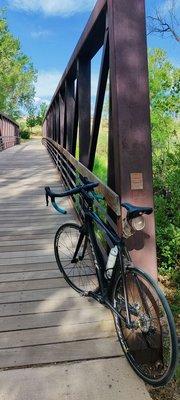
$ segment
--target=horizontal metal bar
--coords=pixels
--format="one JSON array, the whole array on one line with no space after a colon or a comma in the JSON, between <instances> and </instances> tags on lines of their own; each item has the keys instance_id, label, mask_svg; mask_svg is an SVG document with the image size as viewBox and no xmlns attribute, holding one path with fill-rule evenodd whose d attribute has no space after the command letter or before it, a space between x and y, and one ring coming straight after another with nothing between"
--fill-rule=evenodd
<instances>
[{"instance_id":1,"label":"horizontal metal bar","mask_svg":"<svg viewBox=\"0 0 180 400\"><path fill-rule=\"evenodd\" d=\"M53 147L66 157L66 158L75 168L77 172L83 176L87 177L90 180L94 182L98 182L99 184L97 191L101 193L104 197L107 203L117 216L120 216L121 214L120 200L118 195L111 189L101 181L91 172L82 164L76 159L65 149L60 145L58 144L53 140L49 138L43 138L42 140L44 144L45 143L51 144Z\"/></svg>"}]
</instances>

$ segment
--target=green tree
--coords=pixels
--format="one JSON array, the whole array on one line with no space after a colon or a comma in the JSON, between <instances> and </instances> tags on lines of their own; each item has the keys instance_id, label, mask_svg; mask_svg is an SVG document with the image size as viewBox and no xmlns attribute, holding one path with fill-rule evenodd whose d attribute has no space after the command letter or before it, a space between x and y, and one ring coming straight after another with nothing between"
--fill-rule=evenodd
<instances>
[{"instance_id":1,"label":"green tree","mask_svg":"<svg viewBox=\"0 0 180 400\"><path fill-rule=\"evenodd\" d=\"M15 118L19 117L22 108L28 110L29 106L32 104L35 92L34 83L36 80L36 71L34 68L32 63L28 57L22 53L19 40L15 38L9 30L5 12L4 10L0 9L0 89L0 110Z\"/></svg>"},{"instance_id":2,"label":"green tree","mask_svg":"<svg viewBox=\"0 0 180 400\"><path fill-rule=\"evenodd\" d=\"M178 243L180 238L179 219L178 205L180 181L179 161L180 153L178 138L178 111L180 108L180 88L179 84L180 80L180 70L174 67L167 58L165 51L158 49L149 52L149 75L150 93L151 115L151 125L153 152L153 163L154 183L156 222L157 247L159 264L162 268L171 271L177 266L178 260Z\"/></svg>"},{"instance_id":3,"label":"green tree","mask_svg":"<svg viewBox=\"0 0 180 400\"><path fill-rule=\"evenodd\" d=\"M34 105L32 103L29 108L29 114L26 120L26 123L27 127L31 129L31 133L32 132L32 128L36 126L37 124L36 109Z\"/></svg>"},{"instance_id":4,"label":"green tree","mask_svg":"<svg viewBox=\"0 0 180 400\"><path fill-rule=\"evenodd\" d=\"M37 125L42 125L46 112L48 107L46 103L44 102L42 103L41 103L37 117Z\"/></svg>"}]
</instances>

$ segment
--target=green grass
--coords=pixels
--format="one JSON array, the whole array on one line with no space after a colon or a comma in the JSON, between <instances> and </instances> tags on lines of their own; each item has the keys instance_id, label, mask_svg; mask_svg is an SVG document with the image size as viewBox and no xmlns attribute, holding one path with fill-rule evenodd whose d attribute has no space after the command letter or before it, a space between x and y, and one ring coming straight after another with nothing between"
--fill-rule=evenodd
<instances>
[{"instance_id":1,"label":"green grass","mask_svg":"<svg viewBox=\"0 0 180 400\"><path fill-rule=\"evenodd\" d=\"M105 122L101 124L98 140L96 153L94 166L93 171L94 174L105 183L107 183L107 178L108 158L108 128L106 123Z\"/></svg>"}]
</instances>

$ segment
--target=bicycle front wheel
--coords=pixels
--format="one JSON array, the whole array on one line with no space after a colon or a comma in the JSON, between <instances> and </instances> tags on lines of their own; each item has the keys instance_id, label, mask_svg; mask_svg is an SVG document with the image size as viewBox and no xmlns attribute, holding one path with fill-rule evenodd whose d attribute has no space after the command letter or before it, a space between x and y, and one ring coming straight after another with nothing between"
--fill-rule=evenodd
<instances>
[{"instance_id":1,"label":"bicycle front wheel","mask_svg":"<svg viewBox=\"0 0 180 400\"><path fill-rule=\"evenodd\" d=\"M68 223L61 226L58 230L55 236L54 244L54 248L56 260L59 268L68 284L74 289L78 292L82 294L97 290L98 286L98 281L96 273L96 267L97 263L95 255L91 241L89 235L86 234L82 235L82 227L76 224L72 223ZM74 257L75 253L77 255Z\"/></svg>"},{"instance_id":2,"label":"bicycle front wheel","mask_svg":"<svg viewBox=\"0 0 180 400\"><path fill-rule=\"evenodd\" d=\"M136 268L127 268L125 276L127 287L128 301L131 318L133 324L133 328L128 328L124 321L114 314L114 317L117 334L127 359L137 374L146 382L154 386L164 386L172 377L175 370L177 355L177 344L175 326L171 311L167 301L164 295L155 282L151 277L142 271ZM114 306L125 319L126 317L123 283L121 277L119 277L114 288L113 299Z\"/></svg>"}]
</instances>

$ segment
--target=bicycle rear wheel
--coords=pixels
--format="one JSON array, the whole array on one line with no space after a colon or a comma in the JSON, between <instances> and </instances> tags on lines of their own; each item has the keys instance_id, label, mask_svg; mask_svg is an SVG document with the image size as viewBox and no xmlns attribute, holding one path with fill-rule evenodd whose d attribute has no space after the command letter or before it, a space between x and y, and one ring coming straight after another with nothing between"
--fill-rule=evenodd
<instances>
[{"instance_id":1,"label":"bicycle rear wheel","mask_svg":"<svg viewBox=\"0 0 180 400\"><path fill-rule=\"evenodd\" d=\"M96 273L96 267L97 263L90 237L86 234L82 235L82 227L76 224L72 223L68 223L61 226L58 230L55 236L54 244L54 248L56 260L59 268L68 284L79 293L84 294L90 291L96 291L99 285ZM74 256L78 245L79 249L74 260Z\"/></svg>"},{"instance_id":2,"label":"bicycle rear wheel","mask_svg":"<svg viewBox=\"0 0 180 400\"><path fill-rule=\"evenodd\" d=\"M177 359L177 344L174 320L167 301L164 295L152 278L142 271L136 268L127 268L125 276L126 280L128 297L128 303L130 308L131 318L133 322L133 328L128 329L124 321L114 314L114 319L118 337L127 359L137 374L146 382L154 386L163 386L171 379L174 373ZM126 316L122 278L119 277L114 288L113 299L114 306L122 316Z\"/></svg>"}]
</instances>

